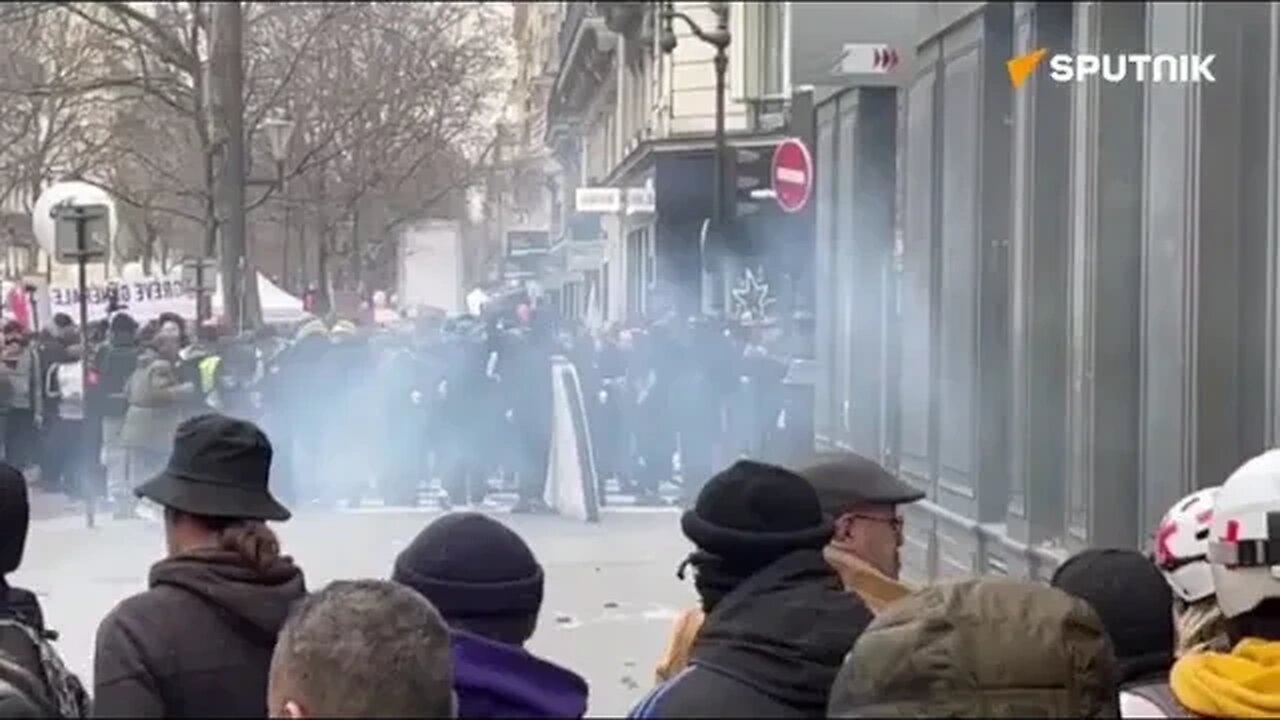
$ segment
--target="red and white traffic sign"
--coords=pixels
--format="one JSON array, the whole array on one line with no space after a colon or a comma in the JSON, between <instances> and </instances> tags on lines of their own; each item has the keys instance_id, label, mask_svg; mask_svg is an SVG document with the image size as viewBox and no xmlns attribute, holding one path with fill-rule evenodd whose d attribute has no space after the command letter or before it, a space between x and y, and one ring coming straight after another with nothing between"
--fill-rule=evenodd
<instances>
[{"instance_id":1,"label":"red and white traffic sign","mask_svg":"<svg viewBox=\"0 0 1280 720\"><path fill-rule=\"evenodd\" d=\"M783 211L789 213L795 213L803 210L810 198L813 186L813 162L810 152L800 139L790 138L781 142L775 149L772 160L772 186L776 200Z\"/></svg>"}]
</instances>

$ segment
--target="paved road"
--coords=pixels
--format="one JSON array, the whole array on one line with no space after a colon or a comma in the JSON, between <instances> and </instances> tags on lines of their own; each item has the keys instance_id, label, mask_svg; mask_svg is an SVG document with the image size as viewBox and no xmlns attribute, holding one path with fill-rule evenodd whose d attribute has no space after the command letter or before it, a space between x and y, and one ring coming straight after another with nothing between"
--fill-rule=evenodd
<instances>
[{"instance_id":1,"label":"paved road","mask_svg":"<svg viewBox=\"0 0 1280 720\"><path fill-rule=\"evenodd\" d=\"M652 667L661 651L672 616L694 598L692 586L680 584L673 572L688 549L678 529L678 516L673 509L621 508L605 509L601 524L588 525L556 517L509 515L501 505L491 510L524 536L547 569L547 589L540 625L530 648L583 674L591 686L590 713L597 716L621 716L652 682ZM93 640L98 621L121 599L145 586L147 567L164 552L160 527L141 521L103 521L96 530L87 530L77 515L33 522L24 568L14 576L14 582L40 593L49 622L63 635L58 645L68 664L90 682ZM283 545L306 570L310 587L317 588L336 578L387 577L394 556L437 512L425 510L414 512L367 507L352 510L303 512L280 528Z\"/></svg>"}]
</instances>

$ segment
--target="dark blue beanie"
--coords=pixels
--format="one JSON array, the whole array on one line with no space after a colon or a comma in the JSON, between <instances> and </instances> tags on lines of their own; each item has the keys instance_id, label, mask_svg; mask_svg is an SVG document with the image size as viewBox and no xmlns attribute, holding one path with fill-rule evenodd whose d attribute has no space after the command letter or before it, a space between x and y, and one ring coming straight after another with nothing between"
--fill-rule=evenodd
<instances>
[{"instance_id":1,"label":"dark blue beanie","mask_svg":"<svg viewBox=\"0 0 1280 720\"><path fill-rule=\"evenodd\" d=\"M433 604L447 620L536 616L543 601L544 573L529 547L519 535L501 523L483 514L472 512L459 512L441 516L428 525L397 557L394 564L392 579L416 590Z\"/></svg>"}]
</instances>

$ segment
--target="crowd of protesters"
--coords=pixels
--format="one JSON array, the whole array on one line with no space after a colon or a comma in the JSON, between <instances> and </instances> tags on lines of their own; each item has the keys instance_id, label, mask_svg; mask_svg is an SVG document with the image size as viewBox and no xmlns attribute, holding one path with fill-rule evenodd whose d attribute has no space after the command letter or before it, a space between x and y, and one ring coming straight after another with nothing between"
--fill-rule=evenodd
<instances>
[{"instance_id":1,"label":"crowd of protesters","mask_svg":"<svg viewBox=\"0 0 1280 720\"><path fill-rule=\"evenodd\" d=\"M1048 584L1004 578L960 579L915 589L898 577L903 508L923 495L869 459L846 454L821 455L794 469L741 459L709 478L679 524L695 550L678 564L681 577L689 568L698 605L681 616L658 663L654 687L637 700L630 717L1274 717L1280 714L1280 574L1280 449L1245 462L1221 487L1192 494L1172 507L1154 534L1153 552L1089 549L1063 563ZM168 555L151 567L147 589L124 600L102 620L97 633L92 693L61 665L35 595L4 584L0 598L0 717L583 717L590 689L580 675L524 648L537 629L547 577L533 550L516 532L482 512L448 512L432 520L386 569L387 580L345 580L309 593L301 566L287 554L267 522L286 522L292 514L271 492L272 443L256 423L210 412L179 422L161 468L134 492L162 508ZM26 481L15 468L0 465L0 578L20 566L28 525Z\"/></svg>"},{"instance_id":2,"label":"crowd of protesters","mask_svg":"<svg viewBox=\"0 0 1280 720\"><path fill-rule=\"evenodd\" d=\"M524 294L494 300L480 315L430 316L395 328L312 318L292 327L269 327L251 336L223 337L210 325L192 331L183 318L167 313L142 325L122 309L89 326L87 373L82 370L81 332L63 313L34 335L15 322L6 324L0 363L0 457L26 474L41 491L109 503L120 518L139 512L131 490L158 470L167 456L169 438L182 420L213 409L252 419L271 431L279 451L274 489L291 504L349 505L372 499L394 506L436 501L447 507L479 504L494 490L517 494L516 512L546 512L544 493L552 431L552 357L561 356L576 367L603 501L617 493L634 496L638 504L667 504L664 487L679 486L686 508L716 467L739 455L780 460L796 454L787 446L803 433L787 433L786 354L777 352L779 329L769 322L724 324L701 318L678 319L673 315L590 331L561 319Z\"/></svg>"}]
</instances>

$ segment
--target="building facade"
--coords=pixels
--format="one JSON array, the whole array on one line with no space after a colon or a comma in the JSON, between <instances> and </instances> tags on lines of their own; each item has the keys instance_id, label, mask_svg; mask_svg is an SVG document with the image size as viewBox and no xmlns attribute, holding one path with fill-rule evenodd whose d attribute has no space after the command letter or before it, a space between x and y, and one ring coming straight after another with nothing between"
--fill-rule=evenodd
<instances>
[{"instance_id":1,"label":"building facade","mask_svg":"<svg viewBox=\"0 0 1280 720\"><path fill-rule=\"evenodd\" d=\"M494 170L487 188L487 216L502 249L500 277L509 283L534 283L535 287L546 280L546 259L550 249L551 199L559 172L544 142L547 101L556 66L555 48L561 10L560 3L518 3L513 5L512 28L514 74L508 103L498 130L494 156Z\"/></svg>"},{"instance_id":2,"label":"building facade","mask_svg":"<svg viewBox=\"0 0 1280 720\"><path fill-rule=\"evenodd\" d=\"M1278 232L1275 198L1280 195L1280 140L1273 120L1280 95L1280 14L1272 4L1170 2L915 3L914 63L900 89L853 87L824 100L817 110L819 302L820 401L814 418L820 443L877 457L927 493L927 500L908 510L906 563L916 576L949 577L980 572L1045 578L1065 555L1086 546L1140 546L1171 503L1193 489L1221 483L1242 460L1276 443L1278 426L1276 279ZM1009 58L1040 48L1056 53L1214 55L1215 83L1053 82L1043 66L1015 89L1004 65Z\"/></svg>"},{"instance_id":3,"label":"building facade","mask_svg":"<svg viewBox=\"0 0 1280 720\"><path fill-rule=\"evenodd\" d=\"M807 132L789 113L793 95L802 87L822 96L847 82L834 68L846 43L906 39L913 18L894 9L894 3L727 2L730 35L724 124L728 149L725 160L726 246L716 259L703 251L704 229L713 207L716 87L715 48L697 38L686 19L709 31L717 25L712 2L673 2L676 48L667 54L660 46L663 2L567 3L559 39L561 59L550 101L547 141L565 174L559 195L560 236L577 248L578 270L590 267L593 252L600 269L598 281L579 296L598 296L602 318L619 323L657 317L672 310L690 314L705 311L736 317L731 291L747 271L766 276L779 295L778 312L811 303L813 252L802 240L811 235L811 215L787 216L772 200L753 198L750 191L768 188L772 151L783 138ZM613 190L618 201L584 212L574 206L577 187ZM591 278L583 271L565 279Z\"/></svg>"}]
</instances>

